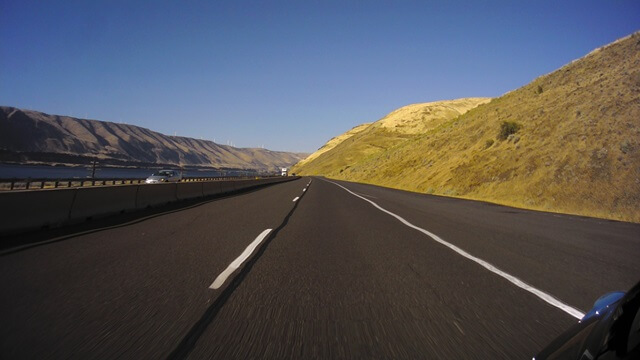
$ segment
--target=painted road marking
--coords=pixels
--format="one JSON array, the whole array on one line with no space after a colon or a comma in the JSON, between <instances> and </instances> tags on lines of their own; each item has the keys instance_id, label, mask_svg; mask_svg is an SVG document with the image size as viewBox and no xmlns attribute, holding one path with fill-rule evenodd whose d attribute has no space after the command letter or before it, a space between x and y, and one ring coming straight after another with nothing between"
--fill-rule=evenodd
<instances>
[{"instance_id":1,"label":"painted road marking","mask_svg":"<svg viewBox=\"0 0 640 360\"><path fill-rule=\"evenodd\" d=\"M305 188L304 187L303 192L306 192L307 188Z\"/></svg>"},{"instance_id":2,"label":"painted road marking","mask_svg":"<svg viewBox=\"0 0 640 360\"><path fill-rule=\"evenodd\" d=\"M297 202L295 201L299 200L299 197L297 197L293 199L293 202Z\"/></svg>"},{"instance_id":3,"label":"painted road marking","mask_svg":"<svg viewBox=\"0 0 640 360\"><path fill-rule=\"evenodd\" d=\"M374 202L349 190L343 186L331 181L325 180L338 186L351 194L368 202L381 211L395 218L405 225L425 234L437 242L451 249L460 255L479 264L488 270L506 279L515 285L535 295L544 301L562 310L578 319L582 319L585 314L579 310L564 303L550 295L501 270L489 263L468 253L460 248L452 244L445 241L435 234L412 224L403 218L383 208Z\"/></svg>"},{"instance_id":4,"label":"painted road marking","mask_svg":"<svg viewBox=\"0 0 640 360\"><path fill-rule=\"evenodd\" d=\"M209 288L214 290L220 288L231 274L241 266L244 261L246 261L256 248L267 236L273 229L266 229L243 251L241 255L232 262L214 281Z\"/></svg>"},{"instance_id":5,"label":"painted road marking","mask_svg":"<svg viewBox=\"0 0 640 360\"><path fill-rule=\"evenodd\" d=\"M363 196L371 198L377 199L377 197L361 193L355 193L361 196Z\"/></svg>"}]
</instances>

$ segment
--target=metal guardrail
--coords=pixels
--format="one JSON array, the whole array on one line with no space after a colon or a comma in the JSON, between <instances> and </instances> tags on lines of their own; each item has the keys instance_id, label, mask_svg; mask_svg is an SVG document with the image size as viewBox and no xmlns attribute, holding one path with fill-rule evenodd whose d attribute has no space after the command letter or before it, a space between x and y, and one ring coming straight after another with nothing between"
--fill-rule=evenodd
<instances>
[{"instance_id":1,"label":"metal guardrail","mask_svg":"<svg viewBox=\"0 0 640 360\"><path fill-rule=\"evenodd\" d=\"M131 184L137 184L144 183L145 179L81 179L75 178L73 179L12 179L0 180L0 190L35 190L57 188L63 188L110 185Z\"/></svg>"},{"instance_id":2,"label":"metal guardrail","mask_svg":"<svg viewBox=\"0 0 640 360\"><path fill-rule=\"evenodd\" d=\"M147 178L129 179L116 178L96 179L91 179L74 178L70 179L0 179L0 191L25 190L34 190L64 188L120 185L139 184L144 184ZM185 177L180 182L216 181L231 180L256 179L256 176L227 177Z\"/></svg>"}]
</instances>

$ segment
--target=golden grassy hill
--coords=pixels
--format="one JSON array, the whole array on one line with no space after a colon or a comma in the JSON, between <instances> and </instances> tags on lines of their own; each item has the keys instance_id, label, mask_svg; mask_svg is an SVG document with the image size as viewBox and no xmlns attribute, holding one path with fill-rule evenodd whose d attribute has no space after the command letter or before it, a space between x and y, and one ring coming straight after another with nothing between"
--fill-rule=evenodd
<instances>
[{"instance_id":1,"label":"golden grassy hill","mask_svg":"<svg viewBox=\"0 0 640 360\"><path fill-rule=\"evenodd\" d=\"M390 141L391 145L371 155L349 152L351 148L366 148L386 141L387 135L392 139L398 136L396 132L378 132L376 137L356 139L354 135L346 142L363 141L368 143L345 147L343 143L297 169L300 174L322 175L333 178L374 184L413 191L481 200L526 208L640 222L640 96L640 32L596 50L552 73L537 78L528 85L504 95L402 142ZM515 134L499 138L503 122L514 122L520 127ZM415 119L421 115L415 111L407 116Z\"/></svg>"},{"instance_id":2,"label":"golden grassy hill","mask_svg":"<svg viewBox=\"0 0 640 360\"><path fill-rule=\"evenodd\" d=\"M330 150L352 136L366 129L371 123L365 123L355 127L348 131L340 135L335 137L330 140L318 150L296 164L296 166L301 166L315 159L322 154Z\"/></svg>"},{"instance_id":3,"label":"golden grassy hill","mask_svg":"<svg viewBox=\"0 0 640 360\"><path fill-rule=\"evenodd\" d=\"M462 98L464 99L451 100L409 105L396 110L392 112L382 119L376 122L374 127L379 127L404 134L419 135L424 133L439 126L448 120L453 119L482 104L489 102L491 98Z\"/></svg>"},{"instance_id":4,"label":"golden grassy hill","mask_svg":"<svg viewBox=\"0 0 640 360\"><path fill-rule=\"evenodd\" d=\"M373 123L363 124L356 127L343 134L332 139L325 145L292 168L292 172L303 172L309 174L325 174L334 170L341 170L370 157L375 156L399 144L409 140L454 118L480 104L488 102L490 98L471 98L447 101L442 101L409 105L396 110L385 117Z\"/></svg>"}]
</instances>

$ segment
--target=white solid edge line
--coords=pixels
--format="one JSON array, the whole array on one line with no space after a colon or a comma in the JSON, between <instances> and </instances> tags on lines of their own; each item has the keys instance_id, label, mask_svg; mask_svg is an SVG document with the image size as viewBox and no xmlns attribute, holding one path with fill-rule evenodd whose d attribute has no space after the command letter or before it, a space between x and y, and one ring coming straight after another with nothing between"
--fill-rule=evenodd
<instances>
[{"instance_id":1,"label":"white solid edge line","mask_svg":"<svg viewBox=\"0 0 640 360\"><path fill-rule=\"evenodd\" d=\"M214 281L209 288L214 290L220 288L224 283L228 277L230 275L237 269L241 266L244 261L251 255L256 248L268 235L273 229L266 229L243 251L241 255L232 262Z\"/></svg>"},{"instance_id":2,"label":"white solid edge line","mask_svg":"<svg viewBox=\"0 0 640 360\"><path fill-rule=\"evenodd\" d=\"M295 201L299 200L299 197L297 197L293 199L293 202L297 202Z\"/></svg>"},{"instance_id":3,"label":"white solid edge line","mask_svg":"<svg viewBox=\"0 0 640 360\"><path fill-rule=\"evenodd\" d=\"M488 270L506 279L515 285L535 295L544 301L564 311L570 315L578 319L582 319L585 314L579 310L562 302L553 296L542 291L526 283L518 278L507 273L499 269L493 265L485 261L470 254L456 246L443 240L442 238L426 230L412 224L403 218L383 208L374 202L364 197L358 195L341 185L331 181L324 180L338 186L353 195L363 200L368 202L383 212L395 218L407 226L421 232L430 237L437 242L451 249L460 255L479 264Z\"/></svg>"}]
</instances>

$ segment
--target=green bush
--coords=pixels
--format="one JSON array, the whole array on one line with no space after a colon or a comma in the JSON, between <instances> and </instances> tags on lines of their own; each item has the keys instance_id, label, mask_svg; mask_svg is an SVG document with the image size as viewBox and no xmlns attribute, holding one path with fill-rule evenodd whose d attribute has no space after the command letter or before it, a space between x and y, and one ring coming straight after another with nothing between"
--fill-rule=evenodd
<instances>
[{"instance_id":1,"label":"green bush","mask_svg":"<svg viewBox=\"0 0 640 360\"><path fill-rule=\"evenodd\" d=\"M501 124L500 131L498 137L499 139L503 140L507 139L509 135L515 134L521 127L521 125L515 122L509 121L505 121Z\"/></svg>"},{"instance_id":2,"label":"green bush","mask_svg":"<svg viewBox=\"0 0 640 360\"><path fill-rule=\"evenodd\" d=\"M620 149L625 155L633 150L633 146L628 140L624 140L620 145Z\"/></svg>"},{"instance_id":3,"label":"green bush","mask_svg":"<svg viewBox=\"0 0 640 360\"><path fill-rule=\"evenodd\" d=\"M489 148L490 147L494 144L494 140L492 139L488 139L485 144L485 148Z\"/></svg>"},{"instance_id":4,"label":"green bush","mask_svg":"<svg viewBox=\"0 0 640 360\"><path fill-rule=\"evenodd\" d=\"M543 89L541 85L538 85L535 91L536 94L541 94L543 91Z\"/></svg>"}]
</instances>

